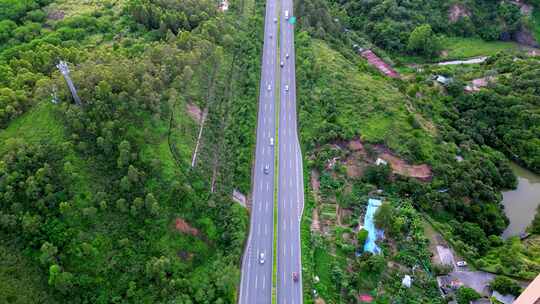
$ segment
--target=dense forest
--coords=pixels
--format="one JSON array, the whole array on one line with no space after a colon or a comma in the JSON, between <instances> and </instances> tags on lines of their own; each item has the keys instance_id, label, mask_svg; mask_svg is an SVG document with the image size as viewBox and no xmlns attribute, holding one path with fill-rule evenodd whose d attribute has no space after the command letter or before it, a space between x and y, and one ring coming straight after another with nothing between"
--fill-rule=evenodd
<instances>
[{"instance_id":1,"label":"dense forest","mask_svg":"<svg viewBox=\"0 0 540 304\"><path fill-rule=\"evenodd\" d=\"M264 1L232 0L224 13L216 1L148 1L0 0L0 261L0 303L235 303L241 256L248 225L248 212L230 198L234 188L249 196L255 138ZM397 1L295 0L299 131L306 170L306 208L302 225L302 255L305 302L310 304L317 294L330 303L355 303L359 295L372 295L378 303L402 302L442 303L434 276L450 271L432 262L432 228L475 268L527 280L539 273L540 209L527 232L532 236L526 241L500 237L509 221L504 212L501 192L517 186L509 161L540 173L540 66L538 59L516 48L493 55L480 65L452 67L423 64L442 55L444 40L489 42L515 40L519 32L531 31L535 23L514 2L481 0L438 1L428 0ZM368 198L377 197L384 203L374 221L385 232L380 255L362 252L366 231L361 228ZM402 79L387 79L357 54L353 45L370 48L391 64L395 58ZM376 159L386 152L407 164L427 166L430 174L425 179L400 174L390 165L375 166ZM82 104L76 105L56 65L61 60L67 61ZM192 168L192 157L202 119L190 117L188 107L206 115L199 152ZM503 275L492 282L492 288L518 295L518 286ZM465 92L464 87L480 77L489 83L479 90ZM457 292L458 302L477 297L470 289ZM402 287L401 281L405 273L415 276L410 290ZM451 80L444 85L433 81L439 74ZM405 55L419 62L410 66L403 65ZM538 10L539 1L524 1Z\"/></svg>"},{"instance_id":2,"label":"dense forest","mask_svg":"<svg viewBox=\"0 0 540 304\"><path fill-rule=\"evenodd\" d=\"M383 77L352 51L354 43L371 48L385 59L393 56L416 55L430 58L439 56L443 37L474 38L484 41L513 39L517 32L528 25L528 20L514 3L486 1L303 1L296 2L299 25L296 38L300 133L310 177L307 192L315 198L307 201L307 214L303 224L304 258L308 273L320 276L320 282L307 281L325 300L333 303L348 302L363 293L377 295L376 300L386 304L385 293L390 292L394 299L430 297L430 276L449 272L430 262L423 231L406 222L418 215L411 212L400 218L399 213L405 201L445 238L456 252L480 269L530 280L540 271L536 237L522 244L517 237L504 240L500 236L508 224L502 204L502 191L515 188L518 183L509 165L511 160L537 172L539 130L538 75L537 59L520 52L504 52L492 57L478 67L442 67L432 66L404 67L402 80L392 80ZM381 226L385 228L385 239L380 242L387 267L375 268L379 258L360 254L363 237L355 235L369 197L381 197L393 210ZM412 164L428 164L433 175L431 179L422 181L393 173L391 169L372 166L383 146ZM414 263L425 266L427 277L410 290L396 288L396 277L409 263L409 274ZM465 86L478 77L496 78L478 92L464 93ZM457 6L468 11L454 22L449 22L449 14ZM441 86L433 80L438 74L451 78L449 85ZM366 154L360 154L349 147L361 143ZM465 289L457 296L462 300L472 295ZM378 273L378 289L368 274ZM538 216L528 231L536 231ZM416 237L414 245L401 241Z\"/></svg>"},{"instance_id":3,"label":"dense forest","mask_svg":"<svg viewBox=\"0 0 540 304\"><path fill-rule=\"evenodd\" d=\"M234 187L248 191L251 154L254 142L255 106L250 100L255 98L258 68L253 63L257 61L260 49L258 33L262 26L260 3L240 7L231 2L231 13L222 14L214 2L186 1L153 2L132 0L122 3L89 4L90 13L61 16L70 12L51 12L47 5L54 1L1 1L0 43L0 136L2 140L0 168L0 202L2 253L7 261L16 258L5 254L7 249L16 253L17 264L33 269L30 289L39 296L32 302L54 303L234 303L239 279L239 263L247 227L247 212L230 199ZM187 103L207 109L208 116L197 168L191 170L191 150L195 142L198 124L186 115ZM83 105L77 106L55 65L60 60L66 60ZM0 302L29 303L16 286L25 283L16 280L0 289ZM244 111L247 115L236 117L226 113ZM257 14L244 17L243 8ZM227 81L230 72L237 74L234 81ZM27 117L39 117L25 123Z\"/></svg>"},{"instance_id":4,"label":"dense forest","mask_svg":"<svg viewBox=\"0 0 540 304\"><path fill-rule=\"evenodd\" d=\"M492 88L475 94L460 95L454 103L458 113L450 119L460 117L454 121L454 127L480 144L486 144L506 153L509 157L514 159L535 172L540 173L540 65L538 61L525 58L526 57L517 58L509 54L501 54L487 61L484 70L494 71L498 74Z\"/></svg>"},{"instance_id":5,"label":"dense forest","mask_svg":"<svg viewBox=\"0 0 540 304\"><path fill-rule=\"evenodd\" d=\"M352 1L336 1L346 10L350 20L350 24L353 29L360 30L368 34L374 44L386 50L396 52L411 51L409 44L412 34L422 26L428 24L438 34L465 36L478 36L485 40L509 40L521 27L524 23L518 6L506 1L468 1L458 2L425 0L421 1L381 1L358 2ZM451 17L453 11L464 10L461 14ZM437 48L436 44L432 44L428 47Z\"/></svg>"}]
</instances>

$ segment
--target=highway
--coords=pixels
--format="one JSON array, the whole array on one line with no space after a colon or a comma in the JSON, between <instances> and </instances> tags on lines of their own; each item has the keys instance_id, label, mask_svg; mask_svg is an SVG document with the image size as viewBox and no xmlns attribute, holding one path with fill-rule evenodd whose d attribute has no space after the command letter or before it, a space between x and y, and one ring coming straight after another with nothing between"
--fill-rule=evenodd
<instances>
[{"instance_id":1,"label":"highway","mask_svg":"<svg viewBox=\"0 0 540 304\"><path fill-rule=\"evenodd\" d=\"M277 304L303 304L301 265L300 222L304 204L302 159L297 129L295 71L294 28L285 15L285 11L290 18L293 14L293 0L267 0L266 6L258 117L256 148L253 175L253 193L249 236L243 258L239 298L239 304L272 303L272 286L274 282L277 289ZM274 232L273 227L275 161L275 148L278 148L278 167L277 244L277 283L272 281L273 245ZM275 136L276 124L276 110L279 114L278 135L275 141L276 146L271 145L271 138ZM279 107L276 107L276 92L279 92ZM264 263L261 263L260 253L265 254ZM279 19L279 37L278 24L273 21ZM280 49L277 53L278 41Z\"/></svg>"},{"instance_id":2,"label":"highway","mask_svg":"<svg viewBox=\"0 0 540 304\"><path fill-rule=\"evenodd\" d=\"M255 160L253 171L252 190L252 203L249 235L242 261L241 279L238 303L243 304L262 304L271 303L272 293L273 250L273 239L274 233L273 228L275 161L275 145L271 145L271 138L275 138L276 122L276 104L275 104L277 88L276 77L278 71L277 52L278 39L277 35L278 24L273 22L277 16L278 4L277 0L268 0L266 5L263 52L262 56L258 114ZM264 253L264 263L261 263L260 253ZM268 171L264 172L267 165Z\"/></svg>"},{"instance_id":3,"label":"highway","mask_svg":"<svg viewBox=\"0 0 540 304\"><path fill-rule=\"evenodd\" d=\"M278 136L279 142L278 164L279 168L278 187L278 210L277 273L277 304L299 304L303 303L301 264L300 221L303 210L304 198L302 156L298 137L297 128L295 69L294 27L286 16L293 17L293 0L282 0L280 12L280 59L283 63L280 73L280 94ZM293 273L297 273L298 278L296 282L293 278Z\"/></svg>"}]
</instances>

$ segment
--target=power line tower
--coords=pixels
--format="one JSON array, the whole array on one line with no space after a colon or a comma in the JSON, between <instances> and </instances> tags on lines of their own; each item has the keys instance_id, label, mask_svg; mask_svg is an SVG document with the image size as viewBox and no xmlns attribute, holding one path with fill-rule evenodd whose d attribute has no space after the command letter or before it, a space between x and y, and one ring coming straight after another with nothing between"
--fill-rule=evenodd
<instances>
[{"instance_id":1,"label":"power line tower","mask_svg":"<svg viewBox=\"0 0 540 304\"><path fill-rule=\"evenodd\" d=\"M75 102L78 106L82 105L81 101L77 93L74 85L69 75L69 69L68 64L64 61L60 61L56 66L62 74L71 92L73 98Z\"/></svg>"}]
</instances>

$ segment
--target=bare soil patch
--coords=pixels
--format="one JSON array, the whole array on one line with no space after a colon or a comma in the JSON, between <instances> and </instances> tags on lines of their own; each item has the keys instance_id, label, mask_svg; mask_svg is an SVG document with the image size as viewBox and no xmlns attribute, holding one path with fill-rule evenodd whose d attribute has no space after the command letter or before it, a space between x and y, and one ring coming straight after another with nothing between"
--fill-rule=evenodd
<instances>
[{"instance_id":1,"label":"bare soil patch","mask_svg":"<svg viewBox=\"0 0 540 304\"><path fill-rule=\"evenodd\" d=\"M533 6L524 2L523 0L516 0L514 1L509 1L513 4L516 5L520 8L520 12L524 15L531 15L531 14L533 10Z\"/></svg>"},{"instance_id":2,"label":"bare soil patch","mask_svg":"<svg viewBox=\"0 0 540 304\"><path fill-rule=\"evenodd\" d=\"M540 47L540 44L536 40L532 32L527 28L523 26L522 26L520 30L515 34L514 40L519 44L536 48Z\"/></svg>"},{"instance_id":3,"label":"bare soil patch","mask_svg":"<svg viewBox=\"0 0 540 304\"><path fill-rule=\"evenodd\" d=\"M184 250L180 250L177 254L179 258L183 260L183 261L187 261L191 260L194 256L194 254L190 252Z\"/></svg>"},{"instance_id":4,"label":"bare soil patch","mask_svg":"<svg viewBox=\"0 0 540 304\"><path fill-rule=\"evenodd\" d=\"M464 88L465 92L475 92L480 91L481 88L488 86L488 84L495 80L494 79L493 77L484 77L480 78L477 78L472 80L471 83Z\"/></svg>"},{"instance_id":5,"label":"bare soil patch","mask_svg":"<svg viewBox=\"0 0 540 304\"><path fill-rule=\"evenodd\" d=\"M440 56L443 58L447 58L449 54L449 51L447 50L442 50Z\"/></svg>"},{"instance_id":6,"label":"bare soil patch","mask_svg":"<svg viewBox=\"0 0 540 304\"><path fill-rule=\"evenodd\" d=\"M469 11L464 5L460 4L455 4L450 7L449 12L449 19L451 22L455 22L459 20L460 18L465 17L470 17L470 13Z\"/></svg>"},{"instance_id":7,"label":"bare soil patch","mask_svg":"<svg viewBox=\"0 0 540 304\"><path fill-rule=\"evenodd\" d=\"M202 111L200 107L192 103L187 103L186 105L186 109L189 116L197 122L198 122L199 124L202 119L203 115Z\"/></svg>"},{"instance_id":8,"label":"bare soil patch","mask_svg":"<svg viewBox=\"0 0 540 304\"><path fill-rule=\"evenodd\" d=\"M411 165L402 159L389 153L390 152L383 152L379 157L384 160L391 164L392 170L395 174L411 177L426 181L432 179L432 174L431 169L428 165L424 164L418 165Z\"/></svg>"},{"instance_id":9,"label":"bare soil patch","mask_svg":"<svg viewBox=\"0 0 540 304\"><path fill-rule=\"evenodd\" d=\"M534 49L532 49L528 51L527 54L528 56L537 57L535 56L540 56L540 50Z\"/></svg>"},{"instance_id":10,"label":"bare soil patch","mask_svg":"<svg viewBox=\"0 0 540 304\"><path fill-rule=\"evenodd\" d=\"M194 236L198 236L199 234L199 230L189 225L184 219L180 218L176 218L175 221L175 229L180 232L187 234L193 235Z\"/></svg>"},{"instance_id":11,"label":"bare soil patch","mask_svg":"<svg viewBox=\"0 0 540 304\"><path fill-rule=\"evenodd\" d=\"M233 189L232 199L244 207L247 207L247 199L245 195L236 189Z\"/></svg>"},{"instance_id":12,"label":"bare soil patch","mask_svg":"<svg viewBox=\"0 0 540 304\"><path fill-rule=\"evenodd\" d=\"M358 178L362 176L365 168L369 165L374 163L377 158L381 158L389 163L393 169L393 173L405 176L416 178L423 181L430 181L432 177L431 167L426 164L414 165L408 163L399 157L393 154L393 152L385 146L380 144L373 145L376 155L368 156L361 140L357 138L350 141L344 141L334 142L332 145L339 149L346 149L346 157L336 157L327 161L326 169L331 170L338 162L346 167L346 173L349 178ZM312 187L318 196L319 190L319 174L314 175L312 172L311 179ZM431 131L435 133L437 131L433 128ZM431 129L428 125L426 128Z\"/></svg>"},{"instance_id":13,"label":"bare soil patch","mask_svg":"<svg viewBox=\"0 0 540 304\"><path fill-rule=\"evenodd\" d=\"M338 226L342 226L341 217L341 208L339 204L336 204L336 225Z\"/></svg>"},{"instance_id":14,"label":"bare soil patch","mask_svg":"<svg viewBox=\"0 0 540 304\"><path fill-rule=\"evenodd\" d=\"M315 299L315 304L325 304L325 302L322 298L318 297L319 298Z\"/></svg>"},{"instance_id":15,"label":"bare soil patch","mask_svg":"<svg viewBox=\"0 0 540 304\"><path fill-rule=\"evenodd\" d=\"M319 218L318 208L314 208L312 214L312 222L310 228L310 229L312 232L316 231L320 233L322 232Z\"/></svg>"},{"instance_id":16,"label":"bare soil patch","mask_svg":"<svg viewBox=\"0 0 540 304\"><path fill-rule=\"evenodd\" d=\"M364 150L364 148L362 142L361 143L360 139L354 139L348 142L348 146L351 151L356 151L363 152Z\"/></svg>"},{"instance_id":17,"label":"bare soil patch","mask_svg":"<svg viewBox=\"0 0 540 304\"><path fill-rule=\"evenodd\" d=\"M66 14L62 11L52 11L48 14L47 18L50 20L60 20L64 19L65 15Z\"/></svg>"},{"instance_id":18,"label":"bare soil patch","mask_svg":"<svg viewBox=\"0 0 540 304\"><path fill-rule=\"evenodd\" d=\"M346 173L348 178L358 178L362 176L363 174L363 169L364 169L357 158L353 156L346 158L346 164L345 162L346 169Z\"/></svg>"},{"instance_id":19,"label":"bare soil patch","mask_svg":"<svg viewBox=\"0 0 540 304\"><path fill-rule=\"evenodd\" d=\"M319 179L320 177L320 175L318 171L316 170L312 170L311 175L311 185L314 193L316 197L315 198L317 202L319 198L320 181Z\"/></svg>"}]
</instances>

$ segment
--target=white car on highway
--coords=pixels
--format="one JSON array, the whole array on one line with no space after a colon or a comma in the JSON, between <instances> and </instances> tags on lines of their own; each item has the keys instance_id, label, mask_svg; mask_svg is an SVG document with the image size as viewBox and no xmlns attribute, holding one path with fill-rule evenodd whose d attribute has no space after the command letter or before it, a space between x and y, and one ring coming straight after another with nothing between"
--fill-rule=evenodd
<instances>
[{"instance_id":1,"label":"white car on highway","mask_svg":"<svg viewBox=\"0 0 540 304\"><path fill-rule=\"evenodd\" d=\"M265 260L265 256L264 252L261 252L259 256L259 262L260 264L264 264Z\"/></svg>"},{"instance_id":2,"label":"white car on highway","mask_svg":"<svg viewBox=\"0 0 540 304\"><path fill-rule=\"evenodd\" d=\"M285 91L288 92L289 90L289 86L287 85L285 85Z\"/></svg>"},{"instance_id":3,"label":"white car on highway","mask_svg":"<svg viewBox=\"0 0 540 304\"><path fill-rule=\"evenodd\" d=\"M274 139L272 136L270 139L270 146L274 146Z\"/></svg>"},{"instance_id":4,"label":"white car on highway","mask_svg":"<svg viewBox=\"0 0 540 304\"><path fill-rule=\"evenodd\" d=\"M271 84L268 84L267 86L267 90L270 91L271 89Z\"/></svg>"},{"instance_id":5,"label":"white car on highway","mask_svg":"<svg viewBox=\"0 0 540 304\"><path fill-rule=\"evenodd\" d=\"M287 10L284 11L285 19L288 20L289 18L289 11Z\"/></svg>"},{"instance_id":6,"label":"white car on highway","mask_svg":"<svg viewBox=\"0 0 540 304\"><path fill-rule=\"evenodd\" d=\"M274 18L273 21L275 23L277 23L277 18Z\"/></svg>"},{"instance_id":7,"label":"white car on highway","mask_svg":"<svg viewBox=\"0 0 540 304\"><path fill-rule=\"evenodd\" d=\"M463 267L467 266L467 262L465 261L457 261L457 266L462 267Z\"/></svg>"},{"instance_id":8,"label":"white car on highway","mask_svg":"<svg viewBox=\"0 0 540 304\"><path fill-rule=\"evenodd\" d=\"M265 165L264 170L263 170L265 174L269 174L269 165L267 165L269 164Z\"/></svg>"}]
</instances>

